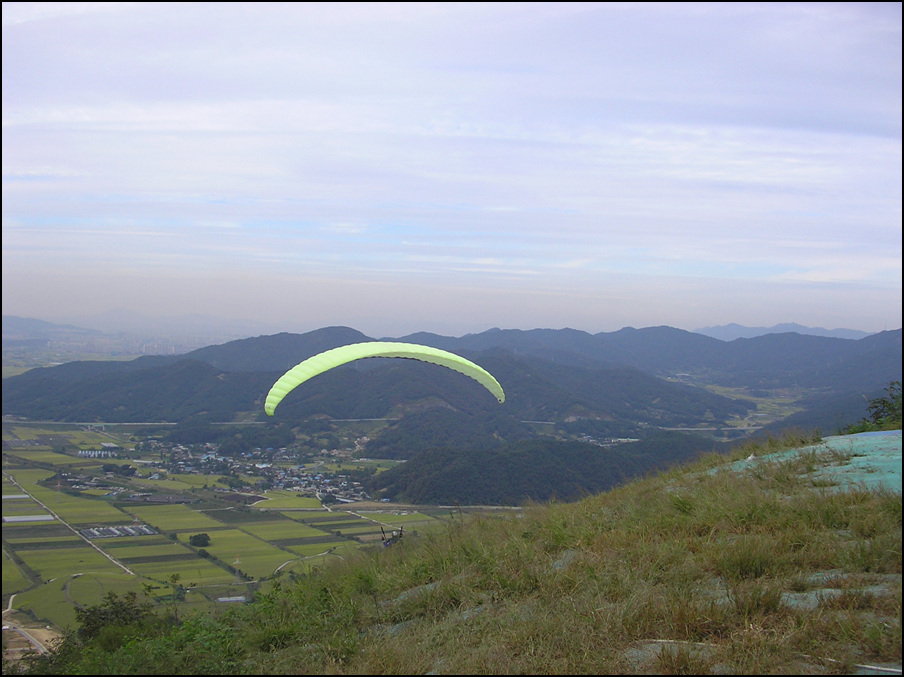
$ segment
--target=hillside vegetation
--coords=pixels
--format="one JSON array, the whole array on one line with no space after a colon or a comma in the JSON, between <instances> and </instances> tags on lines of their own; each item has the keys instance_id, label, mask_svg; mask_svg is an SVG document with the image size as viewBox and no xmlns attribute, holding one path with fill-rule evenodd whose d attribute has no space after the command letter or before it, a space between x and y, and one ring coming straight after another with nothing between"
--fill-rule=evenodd
<instances>
[{"instance_id":1,"label":"hillside vegetation","mask_svg":"<svg viewBox=\"0 0 904 677\"><path fill-rule=\"evenodd\" d=\"M537 505L491 517L462 517L435 534L407 534L390 548L375 547L308 577L282 581L250 603L218 614L175 618L136 599L110 595L102 605L80 611L81 629L67 637L52 657L28 665L30 674L708 674L793 674L851 672L859 665L901 664L901 493L888 490L841 489L814 470L845 461L844 454L817 447L778 461L771 452L815 443L813 437L802 435L747 444L728 458L719 454L575 503Z\"/></svg>"},{"instance_id":2,"label":"hillside vegetation","mask_svg":"<svg viewBox=\"0 0 904 677\"><path fill-rule=\"evenodd\" d=\"M673 432L657 432L642 441L611 446L604 451L598 445L579 442L563 442L539 439L488 448L448 447L426 449L409 460L374 477L367 483L368 491L374 496L404 503L433 504L521 505L528 501L543 502L551 500L572 501L616 487L630 479L696 459L704 453L725 447L704 438Z\"/></svg>"}]
</instances>

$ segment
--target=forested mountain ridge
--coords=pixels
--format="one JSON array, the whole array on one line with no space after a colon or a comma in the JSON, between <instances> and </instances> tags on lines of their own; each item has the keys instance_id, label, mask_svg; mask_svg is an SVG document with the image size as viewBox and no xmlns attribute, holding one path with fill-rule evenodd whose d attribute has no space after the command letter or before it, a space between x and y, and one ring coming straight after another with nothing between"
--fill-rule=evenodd
<instances>
[{"instance_id":1,"label":"forested mountain ridge","mask_svg":"<svg viewBox=\"0 0 904 677\"><path fill-rule=\"evenodd\" d=\"M184 356L206 362L226 371L285 371L305 359L326 350L349 344L375 340L350 327L328 327L303 334L281 333L237 340L220 345L209 346L188 353Z\"/></svg>"},{"instance_id":2,"label":"forested mountain ridge","mask_svg":"<svg viewBox=\"0 0 904 677\"><path fill-rule=\"evenodd\" d=\"M726 342L664 326L593 334L570 329L496 330L455 338L423 333L397 339L451 350L483 365L502 382L508 398L502 410L514 420L564 420L678 426L720 421L749 409L751 404L657 378L687 372L711 383L759 388L805 387L815 393L812 406L819 407L819 398L868 398L880 393L888 382L901 379L901 330L882 332L856 341L786 333ZM303 334L275 334L210 346L179 356L142 357L128 362L74 362L27 372L3 381L3 414L51 420L171 421L206 413L213 420L233 421L239 412L259 412L262 398L279 374L307 357L330 348L372 339L349 327L330 327ZM319 414L337 418L397 416L424 408L426 401L468 414L499 406L474 383L434 365L392 360L366 360L315 378L279 406L282 420L296 420ZM860 407L843 415L860 415Z\"/></svg>"},{"instance_id":3,"label":"forested mountain ridge","mask_svg":"<svg viewBox=\"0 0 904 677\"><path fill-rule=\"evenodd\" d=\"M23 417L34 420L85 422L177 422L193 416L205 415L215 421L231 421L239 411L250 411L260 397L271 385L274 375L250 372L224 372L206 363L194 360L163 358L140 358L130 363L100 362L69 363L58 367L32 370L20 376L4 380L3 392L3 414Z\"/></svg>"},{"instance_id":4,"label":"forested mountain ridge","mask_svg":"<svg viewBox=\"0 0 904 677\"><path fill-rule=\"evenodd\" d=\"M523 360L502 352L484 355L480 361L506 384L507 401L502 407L477 383L440 366L409 360L368 360L365 368L343 366L312 379L280 405L276 420L297 422L320 414L337 419L399 417L432 408L447 408L472 419L475 426L490 413L516 420L561 421L591 419L612 423L616 432L643 422L653 425L691 425L702 420L722 420L747 411L751 405L680 384L666 382L632 368L586 369L556 365L537 358ZM254 412L260 420L268 420L262 412L262 399L280 372L223 371L206 362L190 359L156 359L142 360L145 369L110 368L108 363L73 363L54 368L36 369L5 381L3 392L3 413L41 420L80 421L176 421L203 414L216 421L232 421L242 412Z\"/></svg>"},{"instance_id":5,"label":"forested mountain ridge","mask_svg":"<svg viewBox=\"0 0 904 677\"><path fill-rule=\"evenodd\" d=\"M704 372L712 382L727 385L755 387L784 387L792 382L807 382L810 386L830 385L836 371L846 369L851 372L862 372L867 365L873 365L873 371L901 372L901 330L881 332L858 340L823 337L793 333L771 334L728 342L662 325L643 329L625 328L615 332L593 334L571 329L501 330L497 329L456 339L423 333L405 338L448 350L505 348L519 355L539 355L556 362L587 365L587 361L632 366L655 375L670 375L681 371Z\"/></svg>"},{"instance_id":6,"label":"forested mountain ridge","mask_svg":"<svg viewBox=\"0 0 904 677\"><path fill-rule=\"evenodd\" d=\"M755 386L766 381L792 377L809 381L825 380L825 369L859 371L849 365L867 360L882 367L901 363L901 329L880 332L858 340L817 336L790 332L726 341L666 326L639 329L625 328L617 331L592 334L575 329L491 330L458 338L423 332L402 337L381 339L420 343L464 354L503 348L519 356L535 355L556 363L568 363L579 366L628 365L658 376L685 371L701 370L726 384ZM142 368L155 361L160 364L186 358L207 362L225 371L283 371L305 358L329 348L374 339L350 327L327 327L302 334L281 333L231 341L198 349L180 356L158 356L107 365L110 370Z\"/></svg>"}]
</instances>

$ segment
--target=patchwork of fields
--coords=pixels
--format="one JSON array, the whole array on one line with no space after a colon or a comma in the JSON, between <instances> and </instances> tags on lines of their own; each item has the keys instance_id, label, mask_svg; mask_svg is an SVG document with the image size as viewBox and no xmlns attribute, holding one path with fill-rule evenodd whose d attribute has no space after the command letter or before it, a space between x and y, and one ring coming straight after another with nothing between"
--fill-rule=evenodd
<instances>
[{"instance_id":1,"label":"patchwork of fields","mask_svg":"<svg viewBox=\"0 0 904 677\"><path fill-rule=\"evenodd\" d=\"M110 591L120 595L130 592L163 605L178 604L179 611L229 604L220 600L247 599L276 577L301 575L382 539L383 533L404 526L408 534L440 525L441 521L422 513L390 509L351 512L341 509L325 510L318 500L283 491L266 492L263 499L252 506L212 505L210 501L154 504L117 499L115 493L94 489L78 492L62 490L55 478L59 472L101 473L102 460L81 458L55 451L36 443L4 449L2 494L3 548L2 590L5 603L12 597L11 607L38 621L64 629L75 628L75 606L99 604ZM177 475L168 477L166 491L183 490L189 492L202 484L213 484L216 479ZM191 545L190 537L206 533L210 543L202 548ZM107 530L103 538L91 530L106 527L142 527Z\"/></svg>"}]
</instances>

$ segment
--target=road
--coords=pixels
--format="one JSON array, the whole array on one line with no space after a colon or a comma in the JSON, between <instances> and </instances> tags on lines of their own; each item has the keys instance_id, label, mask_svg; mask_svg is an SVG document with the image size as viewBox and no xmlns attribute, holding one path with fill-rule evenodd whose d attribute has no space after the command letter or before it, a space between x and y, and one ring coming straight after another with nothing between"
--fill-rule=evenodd
<instances>
[{"instance_id":1,"label":"road","mask_svg":"<svg viewBox=\"0 0 904 677\"><path fill-rule=\"evenodd\" d=\"M21 620L15 616L22 616L12 606L15 593L9 599L7 608L3 610L3 633L16 633L24 642L18 641L14 637L4 636L4 642L5 648L4 657L9 660L16 660L32 648L45 656L50 653L50 649L61 636L59 632L53 630L48 626L38 626L31 620Z\"/></svg>"}]
</instances>

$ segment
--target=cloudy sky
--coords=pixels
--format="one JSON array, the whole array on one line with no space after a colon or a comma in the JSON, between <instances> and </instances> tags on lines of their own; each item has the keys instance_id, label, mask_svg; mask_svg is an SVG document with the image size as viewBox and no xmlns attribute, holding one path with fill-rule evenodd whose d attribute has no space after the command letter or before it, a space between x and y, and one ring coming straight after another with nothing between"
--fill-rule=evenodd
<instances>
[{"instance_id":1,"label":"cloudy sky","mask_svg":"<svg viewBox=\"0 0 904 677\"><path fill-rule=\"evenodd\" d=\"M422 330L458 336L491 328L571 327L595 332L665 324L686 329L736 322L759 327L785 322L876 331L902 326L902 16L901 3L499 4L2 3L3 170L2 313L54 320L124 307L151 315L203 314L260 321L278 331L305 331L340 323L380 337Z\"/></svg>"}]
</instances>

